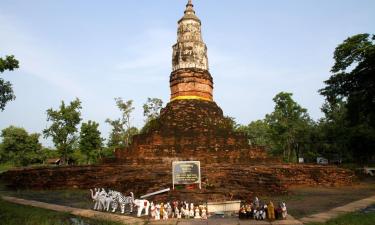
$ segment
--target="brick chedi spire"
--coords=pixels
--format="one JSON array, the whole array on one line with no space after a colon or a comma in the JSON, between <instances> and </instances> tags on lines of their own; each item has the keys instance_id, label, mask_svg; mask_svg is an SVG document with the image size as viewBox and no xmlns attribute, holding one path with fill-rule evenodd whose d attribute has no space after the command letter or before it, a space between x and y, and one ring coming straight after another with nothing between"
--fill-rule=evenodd
<instances>
[{"instance_id":1,"label":"brick chedi spire","mask_svg":"<svg viewBox=\"0 0 375 225\"><path fill-rule=\"evenodd\" d=\"M140 134L133 137L131 145L126 149L116 151L116 160L129 163L142 161L154 163L159 160L166 162L173 160L198 160L209 163L224 161L258 160L265 158L265 152L252 149L249 145L246 134L234 131L232 126L233 122L223 115L223 111L213 100L213 80L209 72L207 54L207 48L202 38L201 31L201 20L196 16L192 2L188 1L184 15L178 22L178 35L177 42L173 47L173 67L170 77L171 101L160 111L160 116L146 125Z\"/></svg>"},{"instance_id":2,"label":"brick chedi spire","mask_svg":"<svg viewBox=\"0 0 375 225\"><path fill-rule=\"evenodd\" d=\"M194 99L212 101L213 99L213 80L208 70L209 70L206 44L203 41L201 31L201 20L195 15L194 7L191 0L189 0L183 17L178 22L177 42L173 47L172 71L170 79L171 95L171 101L178 100Z\"/></svg>"}]
</instances>

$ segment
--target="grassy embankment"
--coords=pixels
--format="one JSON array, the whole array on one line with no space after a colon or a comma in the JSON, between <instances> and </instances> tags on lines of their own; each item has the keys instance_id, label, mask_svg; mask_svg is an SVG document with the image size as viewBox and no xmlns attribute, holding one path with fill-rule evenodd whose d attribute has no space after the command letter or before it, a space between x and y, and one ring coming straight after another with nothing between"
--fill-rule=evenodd
<instances>
[{"instance_id":1,"label":"grassy embankment","mask_svg":"<svg viewBox=\"0 0 375 225\"><path fill-rule=\"evenodd\" d=\"M374 225L375 223L375 212L368 213L364 213L356 212L355 213L351 213L342 215L334 219L330 220L325 223L310 223L306 225Z\"/></svg>"}]
</instances>

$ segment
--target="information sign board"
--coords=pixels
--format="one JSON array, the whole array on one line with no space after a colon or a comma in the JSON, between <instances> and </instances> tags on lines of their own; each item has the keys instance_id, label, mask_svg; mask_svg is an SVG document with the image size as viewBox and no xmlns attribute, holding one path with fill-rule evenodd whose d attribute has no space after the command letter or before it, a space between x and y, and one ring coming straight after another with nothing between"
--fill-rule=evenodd
<instances>
[{"instance_id":1,"label":"information sign board","mask_svg":"<svg viewBox=\"0 0 375 225\"><path fill-rule=\"evenodd\" d=\"M199 184L199 188L201 189L201 179L200 162L198 161L176 161L172 163L172 170L173 188L174 190L175 185L184 185Z\"/></svg>"}]
</instances>

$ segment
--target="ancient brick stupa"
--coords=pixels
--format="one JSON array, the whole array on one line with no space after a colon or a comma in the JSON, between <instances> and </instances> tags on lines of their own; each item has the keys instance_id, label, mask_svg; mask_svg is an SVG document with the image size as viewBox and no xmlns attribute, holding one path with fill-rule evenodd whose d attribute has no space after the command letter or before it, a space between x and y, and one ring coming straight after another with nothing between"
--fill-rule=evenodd
<instances>
[{"instance_id":1,"label":"ancient brick stupa","mask_svg":"<svg viewBox=\"0 0 375 225\"><path fill-rule=\"evenodd\" d=\"M213 79L209 71L207 48L202 38L201 27L201 21L196 15L191 1L189 1L183 16L178 22L177 43L173 46L172 69L170 80L171 99L165 108L161 110L160 118L153 122L148 130L143 134L134 137L132 145L127 149L117 151L117 159L125 161L132 160L163 159L194 159L210 162L247 160L257 158L265 158L265 153L255 148L251 148L245 135L233 131L231 121L223 115L223 112L213 100Z\"/></svg>"},{"instance_id":2,"label":"ancient brick stupa","mask_svg":"<svg viewBox=\"0 0 375 225\"><path fill-rule=\"evenodd\" d=\"M96 165L60 167L32 168L17 170L11 170L0 174L0 180L4 180L7 186L14 188L52 189L67 188L83 188L104 187L125 192L132 191L138 196L171 187L172 175L171 161L180 160L201 160L202 179L204 183L201 190L177 190L156 196L156 201L169 201L173 199L202 202L235 199L247 200L259 194L264 195L287 192L288 188L293 185L351 185L355 179L353 172L332 166L293 164L285 164L269 158L263 150L249 146L247 139L244 134L233 131L230 120L224 117L222 111L213 100L213 80L208 67L207 49L201 35L201 22L195 14L191 1L188 1L184 17L179 21L177 43L173 47L173 68L170 76L171 100L166 107L162 109L160 117L152 123L147 131L134 137L132 145L126 149L117 150L115 162Z\"/></svg>"}]
</instances>

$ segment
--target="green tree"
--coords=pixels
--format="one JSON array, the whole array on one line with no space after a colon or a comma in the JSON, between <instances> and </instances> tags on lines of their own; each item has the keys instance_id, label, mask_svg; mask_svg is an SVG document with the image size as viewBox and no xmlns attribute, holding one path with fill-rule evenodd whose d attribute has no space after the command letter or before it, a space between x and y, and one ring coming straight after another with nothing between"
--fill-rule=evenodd
<instances>
[{"instance_id":1,"label":"green tree","mask_svg":"<svg viewBox=\"0 0 375 225\"><path fill-rule=\"evenodd\" d=\"M4 111L6 103L10 101L15 100L15 96L13 92L12 85L9 81L6 81L1 78L0 79L0 111ZM19 62L13 57L15 56L6 56L4 59L0 57L0 73L2 73L6 70L12 71L13 70L17 68L19 68Z\"/></svg>"},{"instance_id":2,"label":"green tree","mask_svg":"<svg viewBox=\"0 0 375 225\"><path fill-rule=\"evenodd\" d=\"M324 104L321 110L325 113L325 117L321 118L318 122L312 138L313 145L315 150L316 151L310 155L322 156L330 160L336 157L351 161L352 159L351 155L348 150L349 131L347 127L348 124L345 118L346 118L347 111L344 102L341 101L334 105Z\"/></svg>"},{"instance_id":3,"label":"green tree","mask_svg":"<svg viewBox=\"0 0 375 225\"><path fill-rule=\"evenodd\" d=\"M111 132L109 135L107 146L111 148L124 147L125 147L125 142L124 144L125 139L124 134L125 132L122 124L120 119L114 120L107 119L106 121L112 128Z\"/></svg>"},{"instance_id":4,"label":"green tree","mask_svg":"<svg viewBox=\"0 0 375 225\"><path fill-rule=\"evenodd\" d=\"M39 158L41 162L45 164L48 159L58 158L59 156L59 154L57 150L45 147L43 147L39 153Z\"/></svg>"},{"instance_id":5,"label":"green tree","mask_svg":"<svg viewBox=\"0 0 375 225\"><path fill-rule=\"evenodd\" d=\"M85 155L87 160L87 165L91 162L95 162L100 155L100 151L102 147L102 140L100 131L98 130L99 124L95 122L92 121L88 121L88 123L82 123L80 134L79 148L81 152Z\"/></svg>"},{"instance_id":6,"label":"green tree","mask_svg":"<svg viewBox=\"0 0 375 225\"><path fill-rule=\"evenodd\" d=\"M144 115L145 119L145 124L141 130L140 132L142 133L146 133L148 131L152 128L159 125L158 124L157 118L159 118L161 109L162 109L163 102L161 99L155 98L148 98L146 103L143 106Z\"/></svg>"},{"instance_id":7,"label":"green tree","mask_svg":"<svg viewBox=\"0 0 375 225\"><path fill-rule=\"evenodd\" d=\"M329 112L335 112L339 103L345 116L338 118L342 120L335 121L335 124L340 124L345 127L346 134L340 135L340 140L345 139L346 149L350 149L352 157L361 162L367 161L375 156L373 149L375 149L375 61L375 35L363 34L359 34L348 38L335 49L334 56L335 63L331 69L332 75L325 83L327 85L319 91L326 99L325 107L323 107L329 117Z\"/></svg>"},{"instance_id":8,"label":"green tree","mask_svg":"<svg viewBox=\"0 0 375 225\"><path fill-rule=\"evenodd\" d=\"M143 105L144 115L146 119L146 123L151 120L153 120L159 117L160 115L160 111L162 108L163 102L161 99L157 98L148 98L146 103Z\"/></svg>"},{"instance_id":9,"label":"green tree","mask_svg":"<svg viewBox=\"0 0 375 225\"><path fill-rule=\"evenodd\" d=\"M25 166L34 163L38 162L39 158L39 154L42 148L42 146L39 141L40 134L34 133L30 134L23 128L11 126L10 127L3 129L1 133L1 136L3 140L1 145L3 157L2 161L9 161L17 165Z\"/></svg>"},{"instance_id":10,"label":"green tree","mask_svg":"<svg viewBox=\"0 0 375 225\"><path fill-rule=\"evenodd\" d=\"M133 103L132 99L125 102L122 98L115 98L116 104L119 109L122 113L120 118L116 120L107 119L106 122L112 126L112 131L110 134L108 143L108 147L115 148L121 148L129 146L131 142L133 136L138 133L138 129L134 127L131 126L131 120L130 122L131 114L134 110Z\"/></svg>"},{"instance_id":11,"label":"green tree","mask_svg":"<svg viewBox=\"0 0 375 225\"><path fill-rule=\"evenodd\" d=\"M250 123L249 125L245 126L241 126L238 130L242 131L246 133L249 139L250 144L256 146L272 147L271 134L271 133L269 125L263 120L258 120Z\"/></svg>"},{"instance_id":12,"label":"green tree","mask_svg":"<svg viewBox=\"0 0 375 225\"><path fill-rule=\"evenodd\" d=\"M267 115L265 120L270 128L271 133L271 137L274 144L274 153L282 153L284 160L288 162L295 160L298 156L300 144L303 141L307 138L305 135L307 130L309 129L312 124L312 121L309 116L306 109L301 107L299 104L292 99L292 93L281 92L274 97L275 106L274 110L271 114Z\"/></svg>"},{"instance_id":13,"label":"green tree","mask_svg":"<svg viewBox=\"0 0 375 225\"><path fill-rule=\"evenodd\" d=\"M62 164L66 164L68 161L70 155L73 151L74 144L77 140L77 136L76 134L78 130L77 127L81 120L81 102L78 98L69 104L71 105L65 105L63 100L58 110L53 110L52 108L47 110L47 121L51 121L51 125L46 129L42 131L45 137L51 137L55 145L61 156Z\"/></svg>"},{"instance_id":14,"label":"green tree","mask_svg":"<svg viewBox=\"0 0 375 225\"><path fill-rule=\"evenodd\" d=\"M326 97L327 102L332 105L343 99L347 104L348 118L353 125L364 122L366 122L375 127L375 59L375 35L370 36L369 34L361 34L350 37L336 48L334 55L335 63L331 71L333 74L326 82L325 80L326 87L320 90L321 94Z\"/></svg>"}]
</instances>

